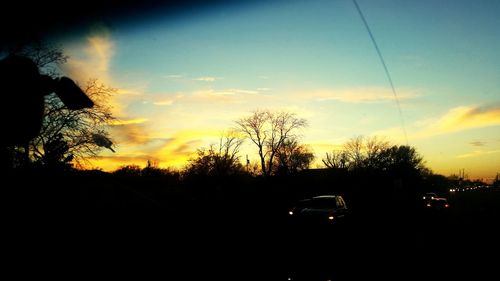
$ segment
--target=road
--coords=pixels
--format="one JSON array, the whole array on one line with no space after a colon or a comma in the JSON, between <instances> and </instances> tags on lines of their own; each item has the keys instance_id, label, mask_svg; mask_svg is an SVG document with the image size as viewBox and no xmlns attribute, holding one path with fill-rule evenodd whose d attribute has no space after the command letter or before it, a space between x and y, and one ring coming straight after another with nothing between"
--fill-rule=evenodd
<instances>
[{"instance_id":1,"label":"road","mask_svg":"<svg viewBox=\"0 0 500 281\"><path fill-rule=\"evenodd\" d=\"M27 267L52 276L54 263L59 268L92 276L106 274L115 277L161 278L169 280L228 280L356 280L368 278L424 279L431 268L433 276L447 280L473 274L473 280L490 280L487 276L497 274L494 262L498 260L499 237L500 191L487 189L450 194L450 211L444 214L424 215L418 212L408 215L395 210L388 214L375 210L354 216L352 223L341 229L318 227L299 228L290 224L286 219L287 210L267 213L259 206L224 207L213 210L207 206L170 213L158 209L102 210L88 209L81 213L70 212L34 213L5 227L3 240L5 253L9 258L6 266L17 272Z\"/></svg>"}]
</instances>

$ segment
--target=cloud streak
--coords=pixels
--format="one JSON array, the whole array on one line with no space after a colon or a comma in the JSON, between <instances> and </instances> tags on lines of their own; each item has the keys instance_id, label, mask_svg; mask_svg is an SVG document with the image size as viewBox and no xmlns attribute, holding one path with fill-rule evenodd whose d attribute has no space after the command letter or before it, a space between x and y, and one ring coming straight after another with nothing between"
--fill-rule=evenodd
<instances>
[{"instance_id":1,"label":"cloud streak","mask_svg":"<svg viewBox=\"0 0 500 281\"><path fill-rule=\"evenodd\" d=\"M454 133L467 130L495 126L500 126L500 107L461 106L450 109L440 117L418 121L414 125L409 131L408 137L411 139L423 139L436 136ZM398 136L402 136L401 128L391 128L375 132L375 135L383 135L398 138ZM481 144L481 142L475 142L476 146Z\"/></svg>"},{"instance_id":2,"label":"cloud streak","mask_svg":"<svg viewBox=\"0 0 500 281\"><path fill-rule=\"evenodd\" d=\"M457 158L468 158L479 157L487 155L495 154L500 153L500 150L493 150L489 151L477 150L478 151L473 151L473 152L460 155L457 156Z\"/></svg>"},{"instance_id":3,"label":"cloud streak","mask_svg":"<svg viewBox=\"0 0 500 281\"><path fill-rule=\"evenodd\" d=\"M193 78L194 81L211 82L215 82L213 81L219 80L219 78L210 76L205 76L201 77Z\"/></svg>"},{"instance_id":4,"label":"cloud streak","mask_svg":"<svg viewBox=\"0 0 500 281\"><path fill-rule=\"evenodd\" d=\"M486 145L486 142L478 141L475 141L468 143L472 145L472 146L481 147Z\"/></svg>"},{"instance_id":5,"label":"cloud streak","mask_svg":"<svg viewBox=\"0 0 500 281\"><path fill-rule=\"evenodd\" d=\"M429 120L427 127L426 127L415 135L418 137L424 137L457 132L477 128L481 128L500 125L500 107L489 107L467 106L459 106L451 109L441 117L436 120Z\"/></svg>"},{"instance_id":6,"label":"cloud streak","mask_svg":"<svg viewBox=\"0 0 500 281\"><path fill-rule=\"evenodd\" d=\"M141 124L146 122L149 120L146 118L135 118L137 119L121 120L115 120L109 123L108 124L108 125L115 126L124 125L137 124Z\"/></svg>"}]
</instances>

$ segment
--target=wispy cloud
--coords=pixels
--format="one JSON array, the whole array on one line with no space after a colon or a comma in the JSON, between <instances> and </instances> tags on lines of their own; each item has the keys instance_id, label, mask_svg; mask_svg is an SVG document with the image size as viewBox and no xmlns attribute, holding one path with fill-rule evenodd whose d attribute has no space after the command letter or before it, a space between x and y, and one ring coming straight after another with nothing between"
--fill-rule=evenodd
<instances>
[{"instance_id":1,"label":"wispy cloud","mask_svg":"<svg viewBox=\"0 0 500 281\"><path fill-rule=\"evenodd\" d=\"M130 123L128 124L115 125L110 127L109 126L111 134L116 140L119 145L142 145L146 144L151 141L151 137L147 129L140 123Z\"/></svg>"},{"instance_id":2,"label":"wispy cloud","mask_svg":"<svg viewBox=\"0 0 500 281\"><path fill-rule=\"evenodd\" d=\"M416 121L407 136L411 139L423 139L439 135L449 134L471 129L488 127L493 126L500 126L500 107L461 106L450 109L440 117ZM375 132L376 135L395 136L402 136L402 132L401 128L391 128Z\"/></svg>"},{"instance_id":3,"label":"wispy cloud","mask_svg":"<svg viewBox=\"0 0 500 281\"><path fill-rule=\"evenodd\" d=\"M146 122L149 120L146 118L135 118L137 119L121 120L115 120L109 123L108 124L108 125L115 126L124 125L137 124L141 124Z\"/></svg>"},{"instance_id":4,"label":"wispy cloud","mask_svg":"<svg viewBox=\"0 0 500 281\"><path fill-rule=\"evenodd\" d=\"M97 35L89 35L83 45L79 44L72 45L71 47L66 49L66 51L69 56L68 62L63 67L64 71L68 73L70 77L82 84L89 80L91 78L97 78L107 84L111 83L109 72L110 62L114 52L114 43L111 39L108 33L105 32Z\"/></svg>"},{"instance_id":5,"label":"wispy cloud","mask_svg":"<svg viewBox=\"0 0 500 281\"><path fill-rule=\"evenodd\" d=\"M382 88L353 88L355 89L332 90L321 90L311 93L304 94L300 94L303 98L308 99L314 99L320 101L325 101L332 100L349 103L365 103L388 102L393 102L395 98L393 94L390 89ZM400 100L413 99L419 96L416 92L408 91L400 91L398 94L398 99Z\"/></svg>"},{"instance_id":6,"label":"wispy cloud","mask_svg":"<svg viewBox=\"0 0 500 281\"><path fill-rule=\"evenodd\" d=\"M165 99L160 101L154 102L153 103L154 105L161 106L168 106L173 104L174 103L174 99Z\"/></svg>"},{"instance_id":7,"label":"wispy cloud","mask_svg":"<svg viewBox=\"0 0 500 281\"><path fill-rule=\"evenodd\" d=\"M252 90L238 89L227 89L219 90L210 89L206 90L196 91L193 96L199 99L203 99L213 102L238 103L245 102L245 97L256 95L259 95L259 91Z\"/></svg>"},{"instance_id":8,"label":"wispy cloud","mask_svg":"<svg viewBox=\"0 0 500 281\"><path fill-rule=\"evenodd\" d=\"M170 74L172 75L167 75L163 76L163 78L168 79L180 79L184 77L184 75L178 74Z\"/></svg>"},{"instance_id":9,"label":"wispy cloud","mask_svg":"<svg viewBox=\"0 0 500 281\"><path fill-rule=\"evenodd\" d=\"M202 77L193 78L194 81L213 82L220 79L221 78L209 76L204 76Z\"/></svg>"},{"instance_id":10,"label":"wispy cloud","mask_svg":"<svg viewBox=\"0 0 500 281\"><path fill-rule=\"evenodd\" d=\"M459 107L453 108L442 116L433 120L428 120L428 125L415 135L419 137L423 137L456 132L470 129L487 127L500 125L500 107L489 107L467 106L463 106Z\"/></svg>"},{"instance_id":11,"label":"wispy cloud","mask_svg":"<svg viewBox=\"0 0 500 281\"><path fill-rule=\"evenodd\" d=\"M480 141L475 141L468 143L472 145L472 146L481 147L486 145L486 142Z\"/></svg>"},{"instance_id":12,"label":"wispy cloud","mask_svg":"<svg viewBox=\"0 0 500 281\"><path fill-rule=\"evenodd\" d=\"M148 94L148 95L145 99L144 103L147 104L151 104L157 106L169 106L181 100L185 97L185 94L179 93L176 94L172 93L156 93L154 94Z\"/></svg>"},{"instance_id":13,"label":"wispy cloud","mask_svg":"<svg viewBox=\"0 0 500 281\"><path fill-rule=\"evenodd\" d=\"M457 158L466 158L479 157L481 156L493 154L500 153L500 150L493 150L489 151L479 150L475 150L477 151L473 151L473 152L460 155L457 156Z\"/></svg>"}]
</instances>

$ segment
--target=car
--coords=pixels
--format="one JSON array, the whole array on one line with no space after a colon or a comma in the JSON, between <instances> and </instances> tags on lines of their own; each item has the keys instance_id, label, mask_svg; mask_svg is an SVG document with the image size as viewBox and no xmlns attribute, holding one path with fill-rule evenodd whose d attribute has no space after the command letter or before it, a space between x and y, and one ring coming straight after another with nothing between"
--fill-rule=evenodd
<instances>
[{"instance_id":1,"label":"car","mask_svg":"<svg viewBox=\"0 0 500 281\"><path fill-rule=\"evenodd\" d=\"M431 200L435 198L438 198L438 195L437 194L432 192L427 192L429 193L425 193L422 198L424 200Z\"/></svg>"},{"instance_id":2,"label":"car","mask_svg":"<svg viewBox=\"0 0 500 281\"><path fill-rule=\"evenodd\" d=\"M435 210L444 210L449 208L450 206L449 202L448 202L447 198L437 197L434 198L429 200L428 200L425 205L426 209Z\"/></svg>"},{"instance_id":3,"label":"car","mask_svg":"<svg viewBox=\"0 0 500 281\"><path fill-rule=\"evenodd\" d=\"M341 195L319 195L321 196L316 196L309 199L300 200L294 207L289 210L289 216L298 221L316 223L337 224L344 221L348 213L347 205L344 199Z\"/></svg>"}]
</instances>

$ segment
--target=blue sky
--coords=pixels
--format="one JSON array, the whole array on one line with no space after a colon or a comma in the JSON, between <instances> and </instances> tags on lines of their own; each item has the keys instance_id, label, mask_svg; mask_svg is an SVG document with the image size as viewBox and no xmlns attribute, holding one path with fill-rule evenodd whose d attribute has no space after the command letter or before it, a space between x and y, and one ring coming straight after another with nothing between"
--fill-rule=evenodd
<instances>
[{"instance_id":1,"label":"blue sky","mask_svg":"<svg viewBox=\"0 0 500 281\"><path fill-rule=\"evenodd\" d=\"M95 165L108 169L131 163L144 165L147 159L156 159L161 165L181 167L197 148L210 145L224 131L234 126L234 121L256 109L287 110L307 119L310 125L304 132L303 142L311 145L319 162L326 152L336 149L344 142L357 135L382 136L397 144L405 144L400 115L382 66L368 34L352 2L347 0L313 1L265 1L252 4L229 4L190 10L178 15L166 14L161 10L137 21L119 22L103 19L82 32L59 40L71 58L65 68L68 73L82 82L89 78L97 78L120 90L112 101L116 115L123 123L110 128L118 147L116 154L105 153L95 160ZM404 1L390 0L370 1L358 0L387 64L399 97L409 144L416 147L433 171L447 175L465 167L471 177L492 178L500 169L500 19L500 1ZM254 154L249 144L244 153Z\"/></svg>"}]
</instances>

